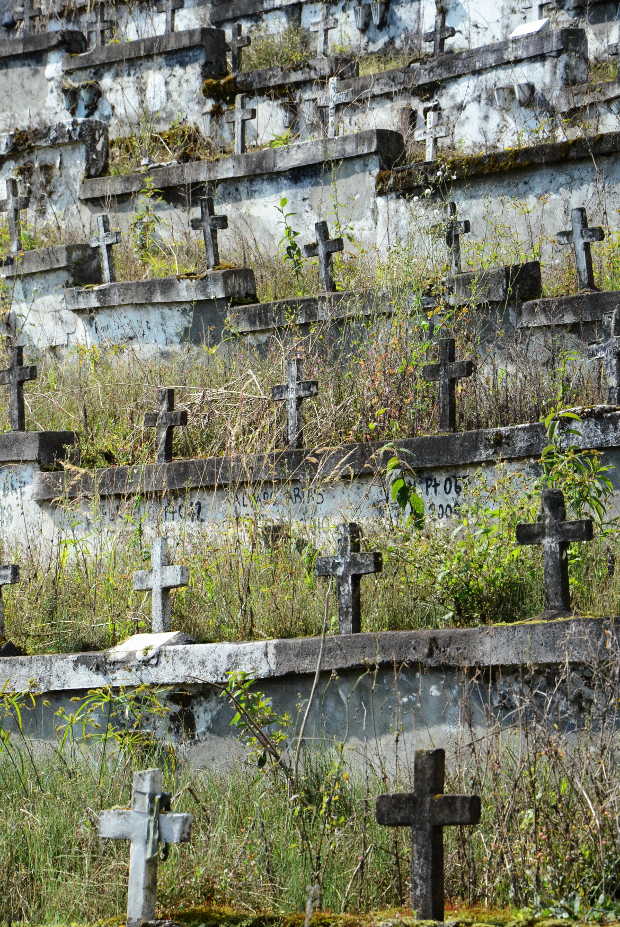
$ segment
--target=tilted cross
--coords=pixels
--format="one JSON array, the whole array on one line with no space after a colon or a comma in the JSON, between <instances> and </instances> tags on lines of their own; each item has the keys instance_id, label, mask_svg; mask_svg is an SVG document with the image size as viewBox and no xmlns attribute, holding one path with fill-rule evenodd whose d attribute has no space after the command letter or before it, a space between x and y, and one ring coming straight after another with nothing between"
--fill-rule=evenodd
<instances>
[{"instance_id":1,"label":"tilted cross","mask_svg":"<svg viewBox=\"0 0 620 927\"><path fill-rule=\"evenodd\" d=\"M112 247L121 242L121 234L117 231L111 232L109 216L103 214L97 216L98 238L93 238L90 242L90 247L94 249L98 249L100 254L100 263L103 282L108 283L114 282L116 278Z\"/></svg>"},{"instance_id":2,"label":"tilted cross","mask_svg":"<svg viewBox=\"0 0 620 927\"><path fill-rule=\"evenodd\" d=\"M425 162L431 162L436 159L437 143L437 139L448 137L449 133L440 123L440 114L436 107L432 107L427 110L425 120L425 128L416 131L414 137L416 141L426 141Z\"/></svg>"},{"instance_id":3,"label":"tilted cross","mask_svg":"<svg viewBox=\"0 0 620 927\"><path fill-rule=\"evenodd\" d=\"M478 796L454 795L444 795L445 775L445 750L416 751L414 762L414 792L379 795L376 804L376 819L380 825L392 827L410 827L412 843L411 876L411 906L419 920L444 921L444 874L443 827L453 825L475 825L479 823L481 814L481 802Z\"/></svg>"},{"instance_id":4,"label":"tilted cross","mask_svg":"<svg viewBox=\"0 0 620 927\"><path fill-rule=\"evenodd\" d=\"M31 34L32 20L42 15L42 11L40 7L32 7L32 0L25 0L14 10L14 17L16 21L22 23L22 34Z\"/></svg>"},{"instance_id":5,"label":"tilted cross","mask_svg":"<svg viewBox=\"0 0 620 927\"><path fill-rule=\"evenodd\" d=\"M176 11L183 8L184 4L184 0L162 0L162 2L158 3L157 10L160 13L166 13L165 28L165 34L173 33L175 29L175 23Z\"/></svg>"},{"instance_id":6,"label":"tilted cross","mask_svg":"<svg viewBox=\"0 0 620 927\"><path fill-rule=\"evenodd\" d=\"M3 595L3 588L4 586L18 583L20 578L19 566L15 565L0 565L0 640L5 637L5 615Z\"/></svg>"},{"instance_id":7,"label":"tilted cross","mask_svg":"<svg viewBox=\"0 0 620 927\"><path fill-rule=\"evenodd\" d=\"M344 242L342 237L330 239L328 225L326 221L318 221L315 225L316 242L304 246L305 257L318 257L320 278L324 292L336 292L332 269L332 254L344 251Z\"/></svg>"},{"instance_id":8,"label":"tilted cross","mask_svg":"<svg viewBox=\"0 0 620 927\"><path fill-rule=\"evenodd\" d=\"M156 459L157 463L166 463L171 462L173 455L173 432L175 427L183 427L187 425L188 417L186 411L175 411L174 389L164 388L158 390L160 409L159 413L146 413L144 420L145 427L157 428L157 452Z\"/></svg>"},{"instance_id":9,"label":"tilted cross","mask_svg":"<svg viewBox=\"0 0 620 927\"><path fill-rule=\"evenodd\" d=\"M18 181L14 178L7 178L5 182L6 188L6 198L0 201L0 212L6 212L10 241L9 254L18 254L22 249L21 226L20 214L21 210L26 210L30 202L29 197L19 195Z\"/></svg>"},{"instance_id":10,"label":"tilted cross","mask_svg":"<svg viewBox=\"0 0 620 927\"><path fill-rule=\"evenodd\" d=\"M12 431L25 431L24 383L37 378L37 367L32 365L23 365L23 358L24 349L20 346L11 346L10 351L10 367L0 372L0 385L9 387L9 417Z\"/></svg>"},{"instance_id":11,"label":"tilted cross","mask_svg":"<svg viewBox=\"0 0 620 927\"><path fill-rule=\"evenodd\" d=\"M436 11L434 27L433 31L424 34L424 41L427 43L433 43L433 56L436 57L445 53L445 44L447 39L452 38L456 35L456 30L452 27L446 27L446 8L445 3L440 0L436 0Z\"/></svg>"},{"instance_id":12,"label":"tilted cross","mask_svg":"<svg viewBox=\"0 0 620 927\"><path fill-rule=\"evenodd\" d=\"M516 530L517 543L521 545L542 545L544 562L544 591L545 611L553 615L570 613L570 594L568 564L568 547L571 542L590 541L593 536L593 523L590 519L567 522L564 496L561 490L553 489L544 489L542 493L541 510L538 523L532 524L518 524Z\"/></svg>"},{"instance_id":13,"label":"tilted cross","mask_svg":"<svg viewBox=\"0 0 620 927\"><path fill-rule=\"evenodd\" d=\"M152 633L168 632L171 628L171 608L170 591L175 588L187 586L189 581L188 567L169 564L168 556L167 538L156 538L153 542L151 557L151 571L137 571L133 577L133 588L137 591L151 591Z\"/></svg>"},{"instance_id":14,"label":"tilted cross","mask_svg":"<svg viewBox=\"0 0 620 927\"><path fill-rule=\"evenodd\" d=\"M329 45L329 32L337 28L338 22L335 18L329 16L325 7L323 6L320 19L315 22L310 28L311 31L317 33L317 57L327 57Z\"/></svg>"},{"instance_id":15,"label":"tilted cross","mask_svg":"<svg viewBox=\"0 0 620 927\"><path fill-rule=\"evenodd\" d=\"M603 317L603 337L601 342L592 346L589 352L590 357L595 359L602 357L607 381L607 402L611 405L620 405L620 309L617 309Z\"/></svg>"},{"instance_id":16,"label":"tilted cross","mask_svg":"<svg viewBox=\"0 0 620 927\"><path fill-rule=\"evenodd\" d=\"M238 22L233 28L229 47L231 54L231 69L233 74L240 73L242 66L242 49L251 46L251 37L243 35L243 26Z\"/></svg>"},{"instance_id":17,"label":"tilted cross","mask_svg":"<svg viewBox=\"0 0 620 927\"><path fill-rule=\"evenodd\" d=\"M428 381L439 382L439 427L441 431L448 431L452 432L456 430L456 384L458 380L469 377L474 373L475 367L473 361L455 361L455 338L441 338L438 343L439 353L439 362L434 364L425 365L422 370L422 377Z\"/></svg>"},{"instance_id":18,"label":"tilted cross","mask_svg":"<svg viewBox=\"0 0 620 927\"><path fill-rule=\"evenodd\" d=\"M376 552L360 553L360 527L354 523L339 525L338 554L335 556L319 557L316 562L316 571L318 576L335 578L337 583L338 608L340 634L360 633L361 628L361 607L360 592L361 576L382 572L382 554Z\"/></svg>"},{"instance_id":19,"label":"tilted cross","mask_svg":"<svg viewBox=\"0 0 620 927\"><path fill-rule=\"evenodd\" d=\"M201 213L200 218L192 218L190 227L194 230L202 230L207 260L207 268L211 270L218 266L220 262L217 232L228 228L228 218L224 216L215 216L214 211L214 201L212 197L201 197L200 202Z\"/></svg>"},{"instance_id":20,"label":"tilted cross","mask_svg":"<svg viewBox=\"0 0 620 927\"><path fill-rule=\"evenodd\" d=\"M235 106L234 110L227 113L225 118L227 122L233 124L234 128L234 153L238 155L243 154L246 150L246 122L256 118L256 108L245 108L245 94L237 94L235 98Z\"/></svg>"},{"instance_id":21,"label":"tilted cross","mask_svg":"<svg viewBox=\"0 0 620 927\"><path fill-rule=\"evenodd\" d=\"M579 288L583 290L595 290L591 250L590 243L604 241L605 234L601 227L588 228L586 209L581 207L571 210L571 229L558 233L556 241L561 244L571 244L574 249Z\"/></svg>"},{"instance_id":22,"label":"tilted cross","mask_svg":"<svg viewBox=\"0 0 620 927\"><path fill-rule=\"evenodd\" d=\"M108 839L125 839L131 841L130 854L127 911L127 927L139 927L155 918L158 855L161 845L188 842L191 836L192 816L188 814L169 813L171 797L163 791L161 770L150 769L134 773L131 808L101 811L99 822L99 836Z\"/></svg>"},{"instance_id":23,"label":"tilted cross","mask_svg":"<svg viewBox=\"0 0 620 927\"><path fill-rule=\"evenodd\" d=\"M97 9L96 16L87 22L89 36L94 35L94 47L100 47L105 46L106 34L115 24L111 21L105 20L105 16L103 3Z\"/></svg>"},{"instance_id":24,"label":"tilted cross","mask_svg":"<svg viewBox=\"0 0 620 927\"><path fill-rule=\"evenodd\" d=\"M462 269L461 256L461 235L470 233L471 229L471 225L469 220L465 220L459 221L457 217L457 208L456 203L450 202L448 206L449 213L446 231L446 242L450 250L451 258L451 269L453 275L460 274Z\"/></svg>"},{"instance_id":25,"label":"tilted cross","mask_svg":"<svg viewBox=\"0 0 620 927\"><path fill-rule=\"evenodd\" d=\"M296 356L289 359L287 365L287 384L274 386L272 390L272 401L285 401L287 416L287 436L288 446L292 448L303 448L303 442L302 405L303 401L318 395L318 381L302 381L302 375L303 361L301 357Z\"/></svg>"}]
</instances>

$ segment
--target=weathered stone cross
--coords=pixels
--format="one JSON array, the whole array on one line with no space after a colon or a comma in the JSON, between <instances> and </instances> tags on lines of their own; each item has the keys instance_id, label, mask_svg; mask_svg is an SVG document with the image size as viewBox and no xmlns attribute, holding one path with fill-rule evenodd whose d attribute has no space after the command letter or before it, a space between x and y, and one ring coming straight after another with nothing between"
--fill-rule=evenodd
<instances>
[{"instance_id":1,"label":"weathered stone cross","mask_svg":"<svg viewBox=\"0 0 620 927\"><path fill-rule=\"evenodd\" d=\"M329 16L325 7L323 5L320 19L315 22L311 27L311 31L317 33L317 57L327 57L329 45L329 32L337 28L338 22L335 18Z\"/></svg>"},{"instance_id":2,"label":"weathered stone cross","mask_svg":"<svg viewBox=\"0 0 620 927\"><path fill-rule=\"evenodd\" d=\"M228 218L224 216L215 216L214 211L214 201L212 197L200 197L201 216L191 219L191 229L196 230L202 230L207 260L207 268L211 270L218 266L220 262L217 232L228 228Z\"/></svg>"},{"instance_id":3,"label":"weathered stone cross","mask_svg":"<svg viewBox=\"0 0 620 927\"><path fill-rule=\"evenodd\" d=\"M251 37L243 35L243 26L238 22L233 28L229 47L231 54L231 69L233 74L240 73L242 66L242 49L251 46Z\"/></svg>"},{"instance_id":4,"label":"weathered stone cross","mask_svg":"<svg viewBox=\"0 0 620 927\"><path fill-rule=\"evenodd\" d=\"M418 919L444 921L444 874L443 827L451 825L474 825L479 823L481 814L481 804L479 796L447 795L443 793L445 781L445 750L439 750L416 751L414 762L414 782L415 792L379 795L376 804L376 816L378 824L393 827L411 827L412 847L411 872L411 905Z\"/></svg>"},{"instance_id":5,"label":"weathered stone cross","mask_svg":"<svg viewBox=\"0 0 620 927\"><path fill-rule=\"evenodd\" d=\"M12 346L10 350L10 367L0 372L0 385L9 387L9 417L12 431L25 431L24 383L37 378L37 367L32 365L23 365L23 346Z\"/></svg>"},{"instance_id":6,"label":"weathered stone cross","mask_svg":"<svg viewBox=\"0 0 620 927\"><path fill-rule=\"evenodd\" d=\"M452 27L445 27L447 13L445 3L440 0L436 0L436 11L434 27L433 31L424 34L424 41L427 43L433 43L433 56L436 57L445 53L445 44L447 39L452 38L456 35L456 30Z\"/></svg>"},{"instance_id":7,"label":"weathered stone cross","mask_svg":"<svg viewBox=\"0 0 620 927\"><path fill-rule=\"evenodd\" d=\"M571 229L558 233L556 241L561 244L572 244L574 249L579 288L583 290L595 290L591 250L590 243L604 241L605 234L601 227L587 228L587 214L584 207L571 210Z\"/></svg>"},{"instance_id":8,"label":"weathered stone cross","mask_svg":"<svg viewBox=\"0 0 620 927\"><path fill-rule=\"evenodd\" d=\"M436 107L432 107L427 110L425 120L425 128L416 131L414 137L416 141L426 141L425 161L430 162L434 161L436 157L438 139L448 137L449 133L440 123L440 113Z\"/></svg>"},{"instance_id":9,"label":"weathered stone cross","mask_svg":"<svg viewBox=\"0 0 620 927\"><path fill-rule=\"evenodd\" d=\"M360 590L361 576L381 572L383 564L381 554L377 552L360 553L360 527L354 523L339 525L338 554L335 556L319 557L316 562L316 571L318 576L327 577L335 577L337 584L337 590L340 634L360 633L361 628L361 609Z\"/></svg>"},{"instance_id":10,"label":"weathered stone cross","mask_svg":"<svg viewBox=\"0 0 620 927\"><path fill-rule=\"evenodd\" d=\"M292 448L303 448L303 442L302 404L304 400L318 395L318 381L302 381L302 373L303 361L301 357L297 356L289 359L287 365L287 384L274 386L272 390L272 401L285 401L287 416L287 436L288 446Z\"/></svg>"},{"instance_id":11,"label":"weathered stone cross","mask_svg":"<svg viewBox=\"0 0 620 927\"><path fill-rule=\"evenodd\" d=\"M469 220L459 221L457 217L457 204L451 201L448 205L449 212L446 231L446 242L450 250L451 258L451 269L453 275L460 274L462 269L461 256L461 235L470 233L471 229L471 225Z\"/></svg>"},{"instance_id":12,"label":"weathered stone cross","mask_svg":"<svg viewBox=\"0 0 620 927\"><path fill-rule=\"evenodd\" d=\"M29 204L29 197L19 195L18 181L14 178L7 178L5 182L6 188L6 198L0 201L0 212L7 212L7 220L10 242L9 254L18 254L22 249L21 230L20 211L26 209Z\"/></svg>"},{"instance_id":13,"label":"weathered stone cross","mask_svg":"<svg viewBox=\"0 0 620 927\"><path fill-rule=\"evenodd\" d=\"M613 312L604 316L602 325L603 329L603 340L590 348L589 354L591 358L603 358L608 390L607 401L610 405L620 405L620 309L616 308Z\"/></svg>"},{"instance_id":14,"label":"weathered stone cross","mask_svg":"<svg viewBox=\"0 0 620 927\"><path fill-rule=\"evenodd\" d=\"M154 769L134 773L132 796L132 807L128 809L114 809L101 812L99 822L99 836L108 839L125 839L131 841L127 911L127 927L137 927L154 919L156 902L158 857L160 845L188 842L191 835L192 815L169 813L170 796L162 791L162 772Z\"/></svg>"},{"instance_id":15,"label":"weathered stone cross","mask_svg":"<svg viewBox=\"0 0 620 927\"><path fill-rule=\"evenodd\" d=\"M98 238L93 238L90 242L90 247L94 249L98 249L100 254L100 263L103 282L108 283L114 282L116 278L112 249L113 245L120 243L121 239L121 234L117 231L111 232L109 216L103 214L97 216Z\"/></svg>"},{"instance_id":16,"label":"weathered stone cross","mask_svg":"<svg viewBox=\"0 0 620 927\"><path fill-rule=\"evenodd\" d=\"M561 490L553 489L544 489L542 493L540 520L535 524L518 524L516 530L517 542L522 545L542 545L544 562L544 591L545 613L552 616L569 614L571 609L568 564L568 547L571 542L590 541L593 536L593 523L590 519L567 522L564 497Z\"/></svg>"},{"instance_id":17,"label":"weathered stone cross","mask_svg":"<svg viewBox=\"0 0 620 927\"><path fill-rule=\"evenodd\" d=\"M173 456L173 432L175 427L186 427L188 419L187 411L175 411L175 390L170 388L163 388L158 390L160 409L158 413L145 413L144 426L157 429L157 448L156 463L171 463Z\"/></svg>"},{"instance_id":18,"label":"weathered stone cross","mask_svg":"<svg viewBox=\"0 0 620 927\"><path fill-rule=\"evenodd\" d=\"M327 222L319 220L315 225L316 242L304 246L305 257L319 257L319 270L322 287L325 292L335 292L336 289L332 271L332 254L344 251L344 243L343 238L329 239L329 231Z\"/></svg>"},{"instance_id":19,"label":"weathered stone cross","mask_svg":"<svg viewBox=\"0 0 620 927\"><path fill-rule=\"evenodd\" d=\"M22 23L22 34L30 34L32 30L32 20L42 15L41 7L32 7L32 0L23 0L23 2L18 6L14 12L15 21Z\"/></svg>"},{"instance_id":20,"label":"weathered stone cross","mask_svg":"<svg viewBox=\"0 0 620 927\"><path fill-rule=\"evenodd\" d=\"M441 431L448 431L452 432L456 430L456 381L471 376L476 368L472 361L455 361L455 338L441 338L438 343L439 353L439 362L434 364L425 365L422 370L422 376L428 381L439 382L439 427Z\"/></svg>"},{"instance_id":21,"label":"weathered stone cross","mask_svg":"<svg viewBox=\"0 0 620 927\"><path fill-rule=\"evenodd\" d=\"M175 29L175 25L176 11L183 8L184 4L184 0L162 0L157 6L157 12L166 14L165 27L165 34L173 33Z\"/></svg>"},{"instance_id":22,"label":"weathered stone cross","mask_svg":"<svg viewBox=\"0 0 620 927\"><path fill-rule=\"evenodd\" d=\"M235 98L235 106L234 110L227 113L225 119L234 126L234 152L236 155L243 154L246 150L246 122L256 118L256 108L245 108L246 94L237 94Z\"/></svg>"},{"instance_id":23,"label":"weathered stone cross","mask_svg":"<svg viewBox=\"0 0 620 927\"><path fill-rule=\"evenodd\" d=\"M18 583L20 578L19 566L15 565L2 565L0 568L0 642L5 636L5 615L3 595L3 588L4 586Z\"/></svg>"},{"instance_id":24,"label":"weathered stone cross","mask_svg":"<svg viewBox=\"0 0 620 927\"><path fill-rule=\"evenodd\" d=\"M133 577L133 588L137 591L151 591L152 633L161 633L171 631L171 608L170 591L175 588L187 586L189 581L189 574L187 566L170 565L168 558L167 538L156 538L153 542L151 558L151 571L137 571Z\"/></svg>"},{"instance_id":25,"label":"weathered stone cross","mask_svg":"<svg viewBox=\"0 0 620 927\"><path fill-rule=\"evenodd\" d=\"M328 115L327 128L327 136L334 139L338 133L337 107L345 103L349 103L354 99L355 91L350 89L339 90L340 80L335 76L328 79L327 102Z\"/></svg>"},{"instance_id":26,"label":"weathered stone cross","mask_svg":"<svg viewBox=\"0 0 620 927\"><path fill-rule=\"evenodd\" d=\"M103 3L97 9L96 16L88 21L88 36L94 35L94 47L101 47L105 45L106 33L113 27L114 23L105 19Z\"/></svg>"}]
</instances>

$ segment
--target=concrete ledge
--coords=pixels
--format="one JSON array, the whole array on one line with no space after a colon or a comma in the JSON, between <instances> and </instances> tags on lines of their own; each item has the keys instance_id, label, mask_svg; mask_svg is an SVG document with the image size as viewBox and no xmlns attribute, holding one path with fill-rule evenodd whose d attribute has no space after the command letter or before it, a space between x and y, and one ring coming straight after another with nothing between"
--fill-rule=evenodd
<instances>
[{"instance_id":1,"label":"concrete ledge","mask_svg":"<svg viewBox=\"0 0 620 927\"><path fill-rule=\"evenodd\" d=\"M87 48L87 41L82 31L71 29L64 29L59 31L28 35L26 36L0 40L0 64L4 60L24 56L38 56L57 49L64 50L69 53L81 53Z\"/></svg>"},{"instance_id":2,"label":"concrete ledge","mask_svg":"<svg viewBox=\"0 0 620 927\"><path fill-rule=\"evenodd\" d=\"M538 328L575 325L582 323L600 322L605 314L611 313L620 306L620 291L593 291L565 297L530 301L523 304L517 324L517 328Z\"/></svg>"},{"instance_id":3,"label":"concrete ledge","mask_svg":"<svg viewBox=\"0 0 620 927\"><path fill-rule=\"evenodd\" d=\"M182 278L172 277L151 280L113 283L90 288L73 288L65 290L65 303L67 308L77 312L131 305L146 305L163 303L194 302L218 299L230 299L234 301L251 302L256 300L256 286L253 270L245 268L213 271L203 277Z\"/></svg>"},{"instance_id":4,"label":"concrete ledge","mask_svg":"<svg viewBox=\"0 0 620 927\"><path fill-rule=\"evenodd\" d=\"M97 251L91 248L90 244L75 244L77 245L58 246L21 252L13 257L10 262L0 266L0 277L7 279L49 272L69 267L75 270L81 268L84 283L97 282L101 279Z\"/></svg>"},{"instance_id":5,"label":"concrete ledge","mask_svg":"<svg viewBox=\"0 0 620 927\"><path fill-rule=\"evenodd\" d=\"M474 300L479 303L519 304L525 300L535 300L542 294L542 281L540 264L537 260L523 264L493 268L459 274L449 280L455 291L449 301L455 305Z\"/></svg>"},{"instance_id":6,"label":"concrete ledge","mask_svg":"<svg viewBox=\"0 0 620 927\"><path fill-rule=\"evenodd\" d=\"M108 159L108 135L107 126L99 120L75 118L67 122L45 127L17 131L0 135L0 163L7 159L42 148L56 148L67 145L83 144L85 148L85 173L87 177L97 177L106 168Z\"/></svg>"},{"instance_id":7,"label":"concrete ledge","mask_svg":"<svg viewBox=\"0 0 620 927\"><path fill-rule=\"evenodd\" d=\"M0 433L0 464L19 463L35 463L44 468L53 468L65 455L65 447L76 443L76 435L72 432L10 432Z\"/></svg>"},{"instance_id":8,"label":"concrete ledge","mask_svg":"<svg viewBox=\"0 0 620 927\"><path fill-rule=\"evenodd\" d=\"M239 334L249 334L323 322L339 321L352 318L385 315L393 312L393 307L387 297L379 293L358 293L351 291L322 294L316 297L294 298L267 303L260 303L231 311L229 321L232 328Z\"/></svg>"},{"instance_id":9,"label":"concrete ledge","mask_svg":"<svg viewBox=\"0 0 620 927\"><path fill-rule=\"evenodd\" d=\"M86 68L99 68L122 62L174 53L195 48L203 48L209 59L206 76L218 77L226 75L226 46L225 35L222 30L207 28L198 28L150 37L124 43L113 43L93 49L77 57L68 58L63 64L63 71L69 73Z\"/></svg>"},{"instance_id":10,"label":"concrete ledge","mask_svg":"<svg viewBox=\"0 0 620 927\"><path fill-rule=\"evenodd\" d=\"M345 56L330 56L309 60L306 65L297 69L289 69L278 67L254 70L237 74L231 83L231 87L228 95L234 98L234 94L239 92L252 93L283 87L289 87L317 81L325 81L334 76L344 79L356 77L359 66L357 61Z\"/></svg>"},{"instance_id":11,"label":"concrete ledge","mask_svg":"<svg viewBox=\"0 0 620 927\"><path fill-rule=\"evenodd\" d=\"M245 16L250 16L254 14L295 5L301 2L309 2L309 0L214 0L211 10L210 18L213 23L229 22Z\"/></svg>"}]
</instances>

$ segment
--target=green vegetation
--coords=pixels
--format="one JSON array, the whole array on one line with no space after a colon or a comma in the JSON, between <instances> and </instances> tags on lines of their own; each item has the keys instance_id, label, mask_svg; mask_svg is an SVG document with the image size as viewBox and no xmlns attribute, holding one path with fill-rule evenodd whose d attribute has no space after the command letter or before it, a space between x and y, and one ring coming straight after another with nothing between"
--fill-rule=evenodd
<instances>
[{"instance_id":1,"label":"green vegetation","mask_svg":"<svg viewBox=\"0 0 620 927\"><path fill-rule=\"evenodd\" d=\"M306 30L293 26L289 26L277 33L271 33L264 30L256 29L251 31L251 45L243 50L242 61L242 71L248 71L277 67L285 69L294 69L302 67L315 56L315 50L316 38Z\"/></svg>"}]
</instances>

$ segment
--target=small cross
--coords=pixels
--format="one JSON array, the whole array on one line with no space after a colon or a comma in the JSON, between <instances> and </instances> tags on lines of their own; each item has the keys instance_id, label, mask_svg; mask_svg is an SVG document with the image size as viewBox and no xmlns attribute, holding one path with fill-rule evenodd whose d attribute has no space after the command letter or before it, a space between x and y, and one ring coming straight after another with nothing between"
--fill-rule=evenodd
<instances>
[{"instance_id":1,"label":"small cross","mask_svg":"<svg viewBox=\"0 0 620 927\"><path fill-rule=\"evenodd\" d=\"M96 16L87 22L89 36L94 35L94 47L101 47L105 45L106 38L106 34L115 24L111 21L105 20L104 15L104 8L101 4L97 9Z\"/></svg>"},{"instance_id":2,"label":"small cross","mask_svg":"<svg viewBox=\"0 0 620 927\"><path fill-rule=\"evenodd\" d=\"M411 905L418 919L443 922L444 918L444 874L443 827L451 825L475 825L479 823L481 814L481 802L478 796L454 795L444 795L445 775L445 750L416 751L414 761L414 793L381 794L376 801L376 819L380 825L394 827L411 827L412 850L411 867Z\"/></svg>"},{"instance_id":3,"label":"small cross","mask_svg":"<svg viewBox=\"0 0 620 927\"><path fill-rule=\"evenodd\" d=\"M97 215L98 237L90 240L90 247L99 249L100 255L100 261L103 283L115 282L116 278L112 249L113 245L120 243L121 239L121 235L119 231L110 232L110 223L109 216L105 215Z\"/></svg>"},{"instance_id":4,"label":"small cross","mask_svg":"<svg viewBox=\"0 0 620 927\"><path fill-rule=\"evenodd\" d=\"M145 427L157 428L157 454L156 459L157 463L167 463L171 461L173 456L173 430L177 427L183 427L187 425L188 417L186 411L175 411L174 389L165 388L157 390L161 410L157 413L146 413L144 420Z\"/></svg>"},{"instance_id":5,"label":"small cross","mask_svg":"<svg viewBox=\"0 0 620 927\"><path fill-rule=\"evenodd\" d=\"M335 292L336 289L332 271L332 254L344 251L343 238L329 239L329 231L327 222L321 221L315 223L316 242L304 246L305 257L318 257L320 277L324 292Z\"/></svg>"},{"instance_id":6,"label":"small cross","mask_svg":"<svg viewBox=\"0 0 620 927\"><path fill-rule=\"evenodd\" d=\"M245 94L237 94L235 98L235 108L226 114L225 121L234 125L234 152L236 155L243 154L246 150L246 122L256 118L256 108L245 108Z\"/></svg>"},{"instance_id":7,"label":"small cross","mask_svg":"<svg viewBox=\"0 0 620 927\"><path fill-rule=\"evenodd\" d=\"M447 39L452 38L456 35L456 30L452 27L446 27L446 7L442 0L436 0L436 11L434 27L433 31L424 34L424 43L433 43L433 56L436 57L445 53L445 44Z\"/></svg>"},{"instance_id":8,"label":"small cross","mask_svg":"<svg viewBox=\"0 0 620 927\"><path fill-rule=\"evenodd\" d=\"M191 836L192 816L188 814L169 813L171 797L163 791L161 771L153 769L133 773L132 808L101 811L99 822L99 836L108 839L125 839L131 841L130 852L127 915L127 927L137 927L154 920L157 888L157 868L160 845L188 842Z\"/></svg>"},{"instance_id":9,"label":"small cross","mask_svg":"<svg viewBox=\"0 0 620 927\"><path fill-rule=\"evenodd\" d=\"M251 37L243 35L243 26L238 22L233 28L231 38L229 43L229 47L231 54L231 69L233 74L239 73L242 68L242 49L251 46Z\"/></svg>"},{"instance_id":10,"label":"small cross","mask_svg":"<svg viewBox=\"0 0 620 927\"><path fill-rule=\"evenodd\" d=\"M558 233L556 241L561 244L572 244L574 248L579 288L583 290L591 290L595 289L590 243L604 241L605 234L601 227L587 228L587 215L584 207L571 210L571 229Z\"/></svg>"},{"instance_id":11,"label":"small cross","mask_svg":"<svg viewBox=\"0 0 620 927\"><path fill-rule=\"evenodd\" d=\"M427 110L425 120L425 129L416 131L414 137L416 141L426 141L425 162L431 162L436 159L437 143L437 139L448 137L449 133L440 123L440 114L436 107L432 107Z\"/></svg>"},{"instance_id":12,"label":"small cross","mask_svg":"<svg viewBox=\"0 0 620 927\"><path fill-rule=\"evenodd\" d=\"M469 377L474 373L475 367L472 361L455 361L455 338L441 338L438 343L439 351L439 359L438 363L423 366L422 373L423 378L430 382L439 381L439 431L450 432L456 431L456 382L461 379Z\"/></svg>"},{"instance_id":13,"label":"small cross","mask_svg":"<svg viewBox=\"0 0 620 927\"><path fill-rule=\"evenodd\" d=\"M603 317L603 338L601 342L592 346L589 352L589 356L594 359L602 357L606 375L608 392L606 401L611 405L620 405L620 309L617 309Z\"/></svg>"},{"instance_id":14,"label":"small cross","mask_svg":"<svg viewBox=\"0 0 620 927\"><path fill-rule=\"evenodd\" d=\"M14 12L15 21L22 23L22 34L29 34L33 31L32 26L32 20L42 15L42 11L40 7L32 7L32 0L24 0Z\"/></svg>"},{"instance_id":15,"label":"small cross","mask_svg":"<svg viewBox=\"0 0 620 927\"><path fill-rule=\"evenodd\" d=\"M310 31L317 33L317 57L323 58L328 56L329 40L329 32L337 28L338 22L335 18L329 16L325 7L323 6L320 19L315 22L310 28Z\"/></svg>"},{"instance_id":16,"label":"small cross","mask_svg":"<svg viewBox=\"0 0 620 927\"><path fill-rule=\"evenodd\" d=\"M448 206L449 213L446 232L446 242L450 250L451 258L451 269L453 275L460 274L462 269L461 258L461 235L470 233L471 229L471 225L469 220L459 221L457 217L457 208L456 203L450 202Z\"/></svg>"},{"instance_id":17,"label":"small cross","mask_svg":"<svg viewBox=\"0 0 620 927\"><path fill-rule=\"evenodd\" d=\"M31 365L23 366L23 346L12 346L10 350L10 367L0 372L0 385L9 387L9 416L12 431L25 431L25 415L23 386L25 382L37 379L37 367Z\"/></svg>"},{"instance_id":18,"label":"small cross","mask_svg":"<svg viewBox=\"0 0 620 927\"><path fill-rule=\"evenodd\" d=\"M165 13L166 17L165 24L165 34L173 33L175 29L175 23L176 11L183 8L184 4L184 0L162 0L162 2L158 3L157 10L160 13Z\"/></svg>"},{"instance_id":19,"label":"small cross","mask_svg":"<svg viewBox=\"0 0 620 927\"><path fill-rule=\"evenodd\" d=\"M0 212L6 212L10 242L9 254L18 254L22 249L21 230L20 211L28 208L29 202L29 197L23 196L19 196L18 189L18 181L14 178L7 178L5 182L6 188L6 198L0 201Z\"/></svg>"},{"instance_id":20,"label":"small cross","mask_svg":"<svg viewBox=\"0 0 620 927\"><path fill-rule=\"evenodd\" d=\"M214 201L212 197L201 197L200 202L201 213L200 218L192 218L190 227L194 230L202 230L207 259L207 268L211 270L218 266L220 262L217 232L228 228L228 218L224 216L215 216L214 211Z\"/></svg>"},{"instance_id":21,"label":"small cross","mask_svg":"<svg viewBox=\"0 0 620 927\"><path fill-rule=\"evenodd\" d=\"M359 633L361 629L361 612L360 589L361 576L382 572L382 554L377 552L367 553L360 553L360 530L358 525L354 523L339 525L338 555L318 558L316 562L317 576L336 577L340 634L348 634Z\"/></svg>"},{"instance_id":22,"label":"small cross","mask_svg":"<svg viewBox=\"0 0 620 927\"><path fill-rule=\"evenodd\" d=\"M5 615L3 595L3 588L4 586L18 583L20 578L19 566L15 565L2 565L0 568L0 641L5 637Z\"/></svg>"},{"instance_id":23,"label":"small cross","mask_svg":"<svg viewBox=\"0 0 620 927\"><path fill-rule=\"evenodd\" d=\"M303 442L302 405L303 401L318 395L318 381L302 381L302 373L303 361L301 357L296 356L288 360L287 369L287 384L273 387L272 392L272 401L285 401L287 416L287 439L289 448L303 448Z\"/></svg>"},{"instance_id":24,"label":"small cross","mask_svg":"<svg viewBox=\"0 0 620 927\"><path fill-rule=\"evenodd\" d=\"M563 491L554 489L546 489L542 491L541 512L537 524L518 524L516 530L517 543L521 545L542 545L544 561L544 590L545 612L553 615L570 613L570 596L568 562L568 547L571 542L590 541L593 536L593 524L591 520L584 520L567 522Z\"/></svg>"},{"instance_id":25,"label":"small cross","mask_svg":"<svg viewBox=\"0 0 620 927\"><path fill-rule=\"evenodd\" d=\"M137 571L133 577L133 589L139 591L151 590L152 612L152 625L151 629L153 633L168 632L171 627L171 611L170 590L176 588L187 586L189 581L188 567L168 564L167 538L156 538L153 543L151 558L151 571Z\"/></svg>"}]
</instances>

